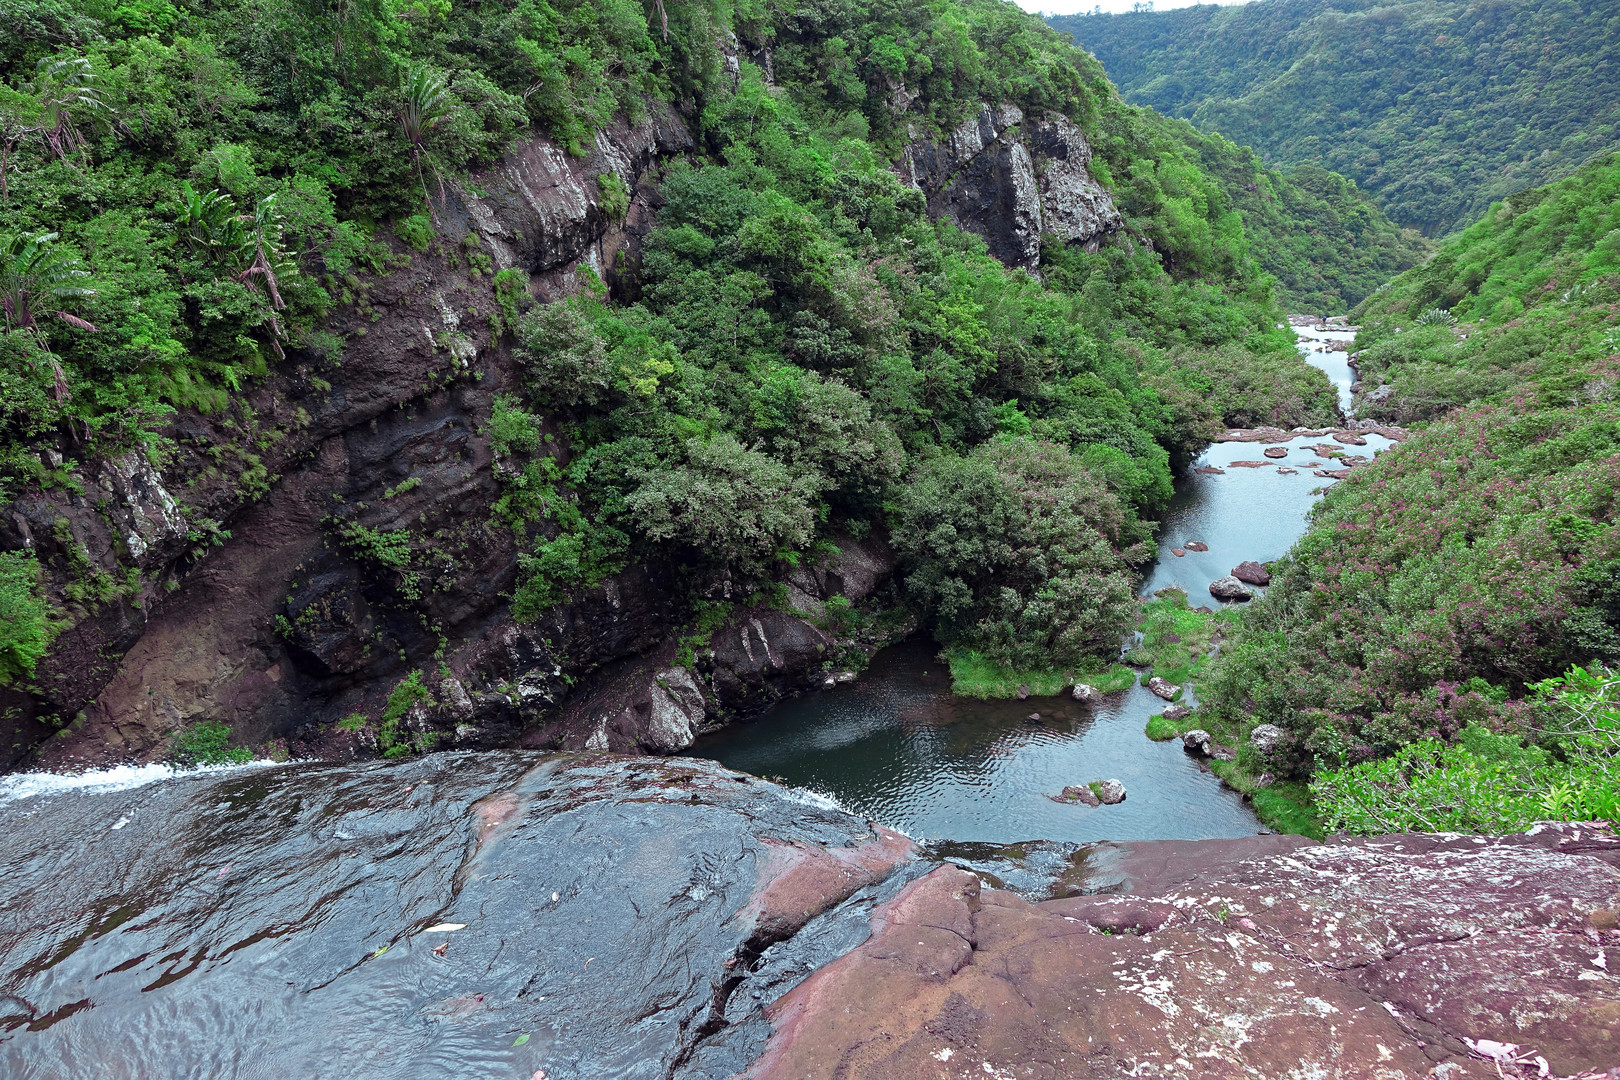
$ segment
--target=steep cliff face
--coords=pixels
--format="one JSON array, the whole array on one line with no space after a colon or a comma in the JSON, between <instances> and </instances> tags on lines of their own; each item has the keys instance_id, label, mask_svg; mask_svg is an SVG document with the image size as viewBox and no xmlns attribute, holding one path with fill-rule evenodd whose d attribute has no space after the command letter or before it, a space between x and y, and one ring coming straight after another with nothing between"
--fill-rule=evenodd
<instances>
[{"instance_id":1,"label":"steep cliff face","mask_svg":"<svg viewBox=\"0 0 1620 1080\"><path fill-rule=\"evenodd\" d=\"M162 755L175 731L200 720L224 721L246 746L282 743L296 751L342 755L376 749L331 722L356 711L379 715L391 688L410 670L428 669L430 698L414 704L401 723L422 745L510 745L671 752L690 744L696 732L823 682L842 644L798 615L766 609L739 612L689 670L676 664L673 632L684 617L662 567L634 566L527 625L507 617L519 552L510 533L490 523L500 479L484 432L494 396L517 377L500 339L499 307L487 274L512 267L526 272L533 302L550 302L579 288L576 268L589 265L610 281L634 259L659 201L653 180L661 161L693 148L684 123L668 111L601 133L589 157L571 158L546 139L528 141L494 167L455 184L434 211L439 236L429 254L400 251L396 271L361 281L328 328L343 338L341 355L294 354L233 413L180 416L171 427L174 451L156 465L139 449L76 469L82 493L58 489L24 496L0 517L3 546L34 549L54 572L49 591L69 598L72 617L28 692L0 688L9 736L0 767L28 758L54 767ZM861 599L885 584L894 560L881 541L850 542L826 565L796 571L789 595L795 610L815 613L831 595ZM365 538L404 529L427 571L404 573ZM603 211L604 178L617 178L632 195L622 220Z\"/></svg>"},{"instance_id":2,"label":"steep cliff face","mask_svg":"<svg viewBox=\"0 0 1620 1080\"><path fill-rule=\"evenodd\" d=\"M1124 223L1107 192L1086 171L1092 154L1083 132L1068 118L1052 112L1028 119L1015 104L984 105L940 143L919 138L907 147L902 168L903 176L927 194L929 215L985 237L991 254L1008 265L1038 271L1042 233L1095 250L1102 239Z\"/></svg>"}]
</instances>

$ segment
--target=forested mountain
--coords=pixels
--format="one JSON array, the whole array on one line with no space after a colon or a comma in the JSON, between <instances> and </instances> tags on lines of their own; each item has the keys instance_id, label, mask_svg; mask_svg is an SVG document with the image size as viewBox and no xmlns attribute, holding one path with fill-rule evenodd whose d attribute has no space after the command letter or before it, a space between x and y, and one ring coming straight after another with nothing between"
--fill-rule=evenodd
<instances>
[{"instance_id":1,"label":"forested mountain","mask_svg":"<svg viewBox=\"0 0 1620 1080\"><path fill-rule=\"evenodd\" d=\"M1393 276L1420 261L1426 244L1413 230L1400 229L1350 181L1332 171L1305 165L1285 173L1264 166L1252 148L1237 145L1218 134L1204 134L1187 122L1147 110L1141 116L1164 131L1167 137L1186 145L1199 165L1219 182L1242 217L1245 233L1257 263L1277 279L1282 300L1291 311L1338 313L1354 305Z\"/></svg>"},{"instance_id":2,"label":"forested mountain","mask_svg":"<svg viewBox=\"0 0 1620 1080\"><path fill-rule=\"evenodd\" d=\"M1598 0L1260 0L1237 7L1205 5L1164 12L1055 17L1049 21L1099 58L1125 96L1260 150L1268 164L1286 169L1309 163L1353 178L1398 223L1436 236L1464 226L1505 195L1567 176L1591 156L1620 142L1620 7Z\"/></svg>"},{"instance_id":3,"label":"forested mountain","mask_svg":"<svg viewBox=\"0 0 1620 1080\"><path fill-rule=\"evenodd\" d=\"M833 542L891 528L914 604L942 641L1008 662L1076 663L1110 649L1127 623L1146 514L1170 497L1172 471L1225 422L1322 423L1335 411L1328 382L1298 360L1226 186L1206 169L1258 176L1242 154L1122 103L1096 62L1014 7L986 0L930 6L631 4L312 5L295 0L192 8L157 0L139 7L11 0L0 99L5 131L0 483L7 497L0 666L12 715L58 725L94 703L155 618L181 641L196 637L190 609L262 669L140 677L226 688L246 729L272 732L295 716L358 716L388 753L420 749L438 736L399 727L407 711L470 701L471 716L521 716L558 702L576 677L691 620L698 643L733 611L769 600L780 574ZM130 692L155 739L194 709ZM509 616L532 644L479 653L490 618ZM208 597L234 564L266 608ZM600 619L643 618L615 636L573 611L609 596ZM152 645L162 664L184 666L189 649Z\"/></svg>"},{"instance_id":4,"label":"forested mountain","mask_svg":"<svg viewBox=\"0 0 1620 1080\"><path fill-rule=\"evenodd\" d=\"M1428 426L1354 480L1331 488L1267 597L1248 613L1202 689L1214 715L1248 724L1264 718L1294 733L1301 770L1321 769L1317 785L1333 826L1368 831L1410 828L1512 829L1549 814L1615 818L1620 808L1612 757L1620 737L1601 666L1620 662L1620 165L1612 153L1553 185L1513 195L1442 247L1431 261L1400 276L1358 308L1359 412L1375 418ZM1554 719L1560 699L1580 704L1578 725Z\"/></svg>"}]
</instances>

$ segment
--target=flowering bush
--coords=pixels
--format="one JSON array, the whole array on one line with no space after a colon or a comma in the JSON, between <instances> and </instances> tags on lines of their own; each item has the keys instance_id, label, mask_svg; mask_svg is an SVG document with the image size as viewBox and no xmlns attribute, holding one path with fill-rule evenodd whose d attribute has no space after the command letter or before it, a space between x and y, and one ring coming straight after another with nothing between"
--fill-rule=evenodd
<instances>
[{"instance_id":1,"label":"flowering bush","mask_svg":"<svg viewBox=\"0 0 1620 1080\"><path fill-rule=\"evenodd\" d=\"M1616 701L1620 678L1614 671L1575 667L1563 678L1537 684L1537 719L1528 725L1529 744L1515 736L1495 734L1477 723L1463 728L1451 744L1429 737L1406 747L1390 758L1323 772L1312 784L1312 792L1329 830L1356 833L1403 831L1517 831L1543 820L1605 820L1620 823L1620 707Z\"/></svg>"}]
</instances>

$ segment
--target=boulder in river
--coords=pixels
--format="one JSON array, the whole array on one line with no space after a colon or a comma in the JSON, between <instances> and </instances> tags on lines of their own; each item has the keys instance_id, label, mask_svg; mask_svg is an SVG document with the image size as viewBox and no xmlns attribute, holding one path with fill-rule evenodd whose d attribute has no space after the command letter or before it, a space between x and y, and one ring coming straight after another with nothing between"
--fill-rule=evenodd
<instances>
[{"instance_id":1,"label":"boulder in river","mask_svg":"<svg viewBox=\"0 0 1620 1080\"><path fill-rule=\"evenodd\" d=\"M1038 712L1034 712L1025 717L1026 722L1033 723L1040 723L1042 720L1042 715Z\"/></svg>"},{"instance_id":2,"label":"boulder in river","mask_svg":"<svg viewBox=\"0 0 1620 1080\"><path fill-rule=\"evenodd\" d=\"M1183 548L1172 548L1170 550L1172 555L1179 558L1185 556L1186 552Z\"/></svg>"},{"instance_id":3,"label":"boulder in river","mask_svg":"<svg viewBox=\"0 0 1620 1080\"><path fill-rule=\"evenodd\" d=\"M1127 794L1126 789L1122 782L1117 779L1110 778L1099 782L1097 786L1097 794L1102 804L1107 805L1115 805L1124 801Z\"/></svg>"},{"instance_id":4,"label":"boulder in river","mask_svg":"<svg viewBox=\"0 0 1620 1080\"><path fill-rule=\"evenodd\" d=\"M1159 676L1152 676L1147 683L1147 688L1157 696L1167 701L1173 700L1182 688L1178 685L1171 683Z\"/></svg>"},{"instance_id":5,"label":"boulder in river","mask_svg":"<svg viewBox=\"0 0 1620 1080\"><path fill-rule=\"evenodd\" d=\"M1246 468L1262 468L1269 464L1269 462L1262 460L1257 461L1253 460L1238 460L1230 463L1231 467Z\"/></svg>"},{"instance_id":6,"label":"boulder in river","mask_svg":"<svg viewBox=\"0 0 1620 1080\"><path fill-rule=\"evenodd\" d=\"M1022 684L1017 689L1016 694L1017 700L1025 700L1031 696L1031 689L1028 684Z\"/></svg>"},{"instance_id":7,"label":"boulder in river","mask_svg":"<svg viewBox=\"0 0 1620 1080\"><path fill-rule=\"evenodd\" d=\"M1273 446L1265 448L1263 452L1265 457L1276 459L1285 458L1288 453L1287 448L1282 446Z\"/></svg>"},{"instance_id":8,"label":"boulder in river","mask_svg":"<svg viewBox=\"0 0 1620 1080\"><path fill-rule=\"evenodd\" d=\"M1182 734L1181 738L1185 751L1208 758L1212 753L1213 739L1209 732L1203 729L1192 729Z\"/></svg>"},{"instance_id":9,"label":"boulder in river","mask_svg":"<svg viewBox=\"0 0 1620 1080\"><path fill-rule=\"evenodd\" d=\"M1208 545L1202 541L1187 541L1184 546L1187 551L1200 552L1205 552L1209 550Z\"/></svg>"},{"instance_id":10,"label":"boulder in river","mask_svg":"<svg viewBox=\"0 0 1620 1080\"><path fill-rule=\"evenodd\" d=\"M1226 470L1213 466L1202 466L1194 468L1193 472L1200 475L1224 475Z\"/></svg>"},{"instance_id":11,"label":"boulder in river","mask_svg":"<svg viewBox=\"0 0 1620 1080\"><path fill-rule=\"evenodd\" d=\"M1231 601L1249 601L1253 595L1252 590L1234 576L1228 576L1213 581L1208 587L1210 594L1219 599Z\"/></svg>"},{"instance_id":12,"label":"boulder in river","mask_svg":"<svg viewBox=\"0 0 1620 1080\"><path fill-rule=\"evenodd\" d=\"M1074 700L1082 702L1096 702L1101 700L1103 696L1102 692L1089 684L1076 683L1070 694Z\"/></svg>"},{"instance_id":13,"label":"boulder in river","mask_svg":"<svg viewBox=\"0 0 1620 1080\"><path fill-rule=\"evenodd\" d=\"M1060 801L1083 804L1094 808L1102 804L1098 796L1089 785L1071 785L1063 788Z\"/></svg>"},{"instance_id":14,"label":"boulder in river","mask_svg":"<svg viewBox=\"0 0 1620 1080\"><path fill-rule=\"evenodd\" d=\"M1265 586L1271 583L1271 575L1262 565L1257 562L1250 560L1241 563L1231 571L1231 576L1244 583L1257 586Z\"/></svg>"},{"instance_id":15,"label":"boulder in river","mask_svg":"<svg viewBox=\"0 0 1620 1080\"><path fill-rule=\"evenodd\" d=\"M1350 432L1342 431L1336 433L1332 436L1334 440L1342 444L1360 446L1367 445L1367 440L1360 435Z\"/></svg>"},{"instance_id":16,"label":"boulder in river","mask_svg":"<svg viewBox=\"0 0 1620 1080\"><path fill-rule=\"evenodd\" d=\"M1162 714L1166 720L1173 722L1178 721L1191 714L1192 709L1183 705L1171 705L1163 710Z\"/></svg>"}]
</instances>

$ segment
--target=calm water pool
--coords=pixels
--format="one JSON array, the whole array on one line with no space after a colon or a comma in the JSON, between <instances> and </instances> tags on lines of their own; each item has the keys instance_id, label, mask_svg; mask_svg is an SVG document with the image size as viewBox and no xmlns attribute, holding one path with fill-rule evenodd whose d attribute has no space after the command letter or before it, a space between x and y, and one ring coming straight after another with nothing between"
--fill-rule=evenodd
<instances>
[{"instance_id":1,"label":"calm water pool","mask_svg":"<svg viewBox=\"0 0 1620 1080\"><path fill-rule=\"evenodd\" d=\"M1064 841L1215 838L1250 835L1261 828L1248 807L1173 743L1153 743L1143 734L1144 724L1166 704L1138 685L1091 707L1063 697L984 702L951 696L948 675L931 642L913 640L880 652L855 684L786 702L757 720L733 726L700 740L691 753L805 788L916 838L1007 843L1036 838ZM1187 589L1191 604L1217 605L1206 586L1244 560L1268 561L1284 555L1303 532L1310 506L1332 480L1311 475L1318 458L1308 447L1333 440L1312 438L1289 442L1287 458L1256 469L1230 466L1236 460L1262 460L1263 445L1251 443L1215 443L1199 462L1226 469L1224 475L1194 475L1181 483L1163 522L1159 558L1144 578L1143 594L1171 584ZM1065 785L1112 777L1121 780L1130 792L1124 804L1093 809L1050 800ZM1349 374L1344 352L1317 352L1301 333L1301 351L1337 381L1347 401ZM1210 550L1176 557L1170 551L1190 540L1204 541ZM1345 448L1368 455L1390 445L1383 437L1368 436L1368 446Z\"/></svg>"}]
</instances>

